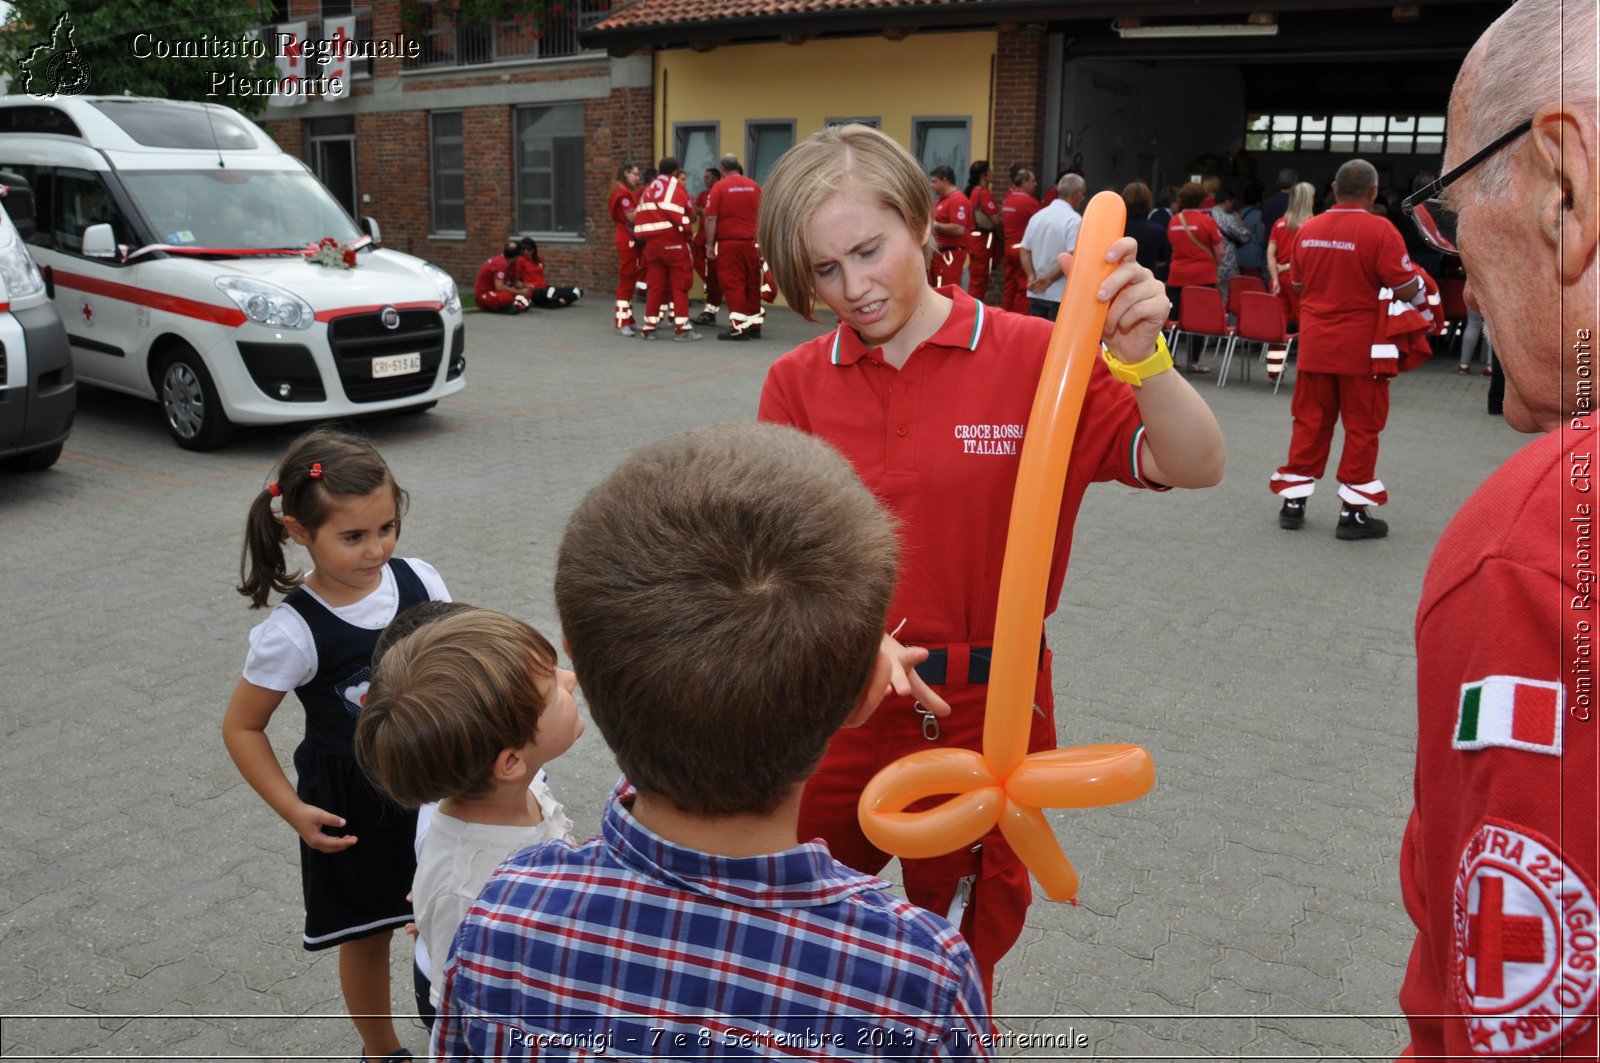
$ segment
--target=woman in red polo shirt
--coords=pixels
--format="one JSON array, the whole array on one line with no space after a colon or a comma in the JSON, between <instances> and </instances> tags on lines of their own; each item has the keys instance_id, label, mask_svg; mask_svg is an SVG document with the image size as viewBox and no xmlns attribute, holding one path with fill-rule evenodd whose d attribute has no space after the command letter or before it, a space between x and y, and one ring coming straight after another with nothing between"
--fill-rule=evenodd
<instances>
[{"instance_id":1,"label":"woman in red polo shirt","mask_svg":"<svg viewBox=\"0 0 1600 1063\"><path fill-rule=\"evenodd\" d=\"M890 693L867 724L838 734L801 797L801 837L823 836L841 862L873 874L890 859L862 835L855 813L861 789L880 768L906 754L935 745L981 749L989 654L997 608L999 577L1021 446L1051 331L1050 322L986 307L958 288L937 290L928 283L932 206L921 167L899 144L876 130L853 124L816 133L781 157L764 188L758 238L789 306L808 320L819 301L839 318L839 326L779 358L768 372L758 417L795 426L836 445L898 520L902 546L900 579L888 619L887 648L899 662ZM1224 458L1221 432L1205 403L1177 373L1159 337L1169 308L1160 283L1135 261L1135 241L1123 238L1107 258L1119 264L1100 292L1110 305L1103 337L1113 356L1094 366L1069 467L1047 593L1047 611L1054 611L1062 584L1075 516L1089 482L1115 480L1137 487L1210 486L1220 479ZM992 990L993 967L1017 939L1032 892L1027 869L994 830L974 850L901 863L908 898L960 925ZM1050 657L1042 635L1031 750L1056 747Z\"/></svg>"},{"instance_id":2,"label":"woman in red polo shirt","mask_svg":"<svg viewBox=\"0 0 1600 1063\"><path fill-rule=\"evenodd\" d=\"M1216 287L1218 278L1217 268L1225 254L1224 239L1210 211L1201 207L1206 195L1205 189L1200 183L1188 182L1180 188L1178 194L1180 210L1170 221L1167 232L1171 255L1166 293L1172 304L1172 316L1177 318L1181 310L1182 288L1187 285ZM1194 337L1186 337L1187 345L1186 369L1194 374L1208 371L1198 363L1199 353Z\"/></svg>"},{"instance_id":3,"label":"woman in red polo shirt","mask_svg":"<svg viewBox=\"0 0 1600 1063\"><path fill-rule=\"evenodd\" d=\"M1315 187L1307 182L1300 182L1291 189L1289 204L1285 215L1275 221L1268 238L1266 261L1271 293L1278 296L1284 307L1285 319L1292 331L1297 326L1299 298L1287 278L1291 264L1294 246L1298 242L1300 227L1313 216L1315 201Z\"/></svg>"}]
</instances>

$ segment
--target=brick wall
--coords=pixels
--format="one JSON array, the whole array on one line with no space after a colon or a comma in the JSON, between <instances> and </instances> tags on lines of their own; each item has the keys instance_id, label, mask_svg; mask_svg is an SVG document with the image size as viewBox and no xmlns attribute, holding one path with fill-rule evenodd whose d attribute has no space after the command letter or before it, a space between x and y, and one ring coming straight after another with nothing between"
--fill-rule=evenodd
<instances>
[{"instance_id":1,"label":"brick wall","mask_svg":"<svg viewBox=\"0 0 1600 1063\"><path fill-rule=\"evenodd\" d=\"M996 71L996 108L994 138L994 157L991 161L997 191L1008 187L1008 171L1013 164L1021 163L1036 171L1040 168L1043 146L1042 136L1045 106L1047 48L1044 28L1037 26L1002 25L998 32ZM1041 175L1041 181L1048 181L1048 175Z\"/></svg>"},{"instance_id":2,"label":"brick wall","mask_svg":"<svg viewBox=\"0 0 1600 1063\"><path fill-rule=\"evenodd\" d=\"M508 104L463 109L466 158L467 237L430 238L429 97L442 90L480 85L500 86L574 78L610 77L609 61L600 56L593 65L498 67L480 72L462 67L458 75L402 78L402 60L374 60L374 79L353 85L351 106L356 120L358 193L372 197L359 208L380 221L386 246L429 259L451 273L464 290L470 288L478 267L515 228L513 110ZM586 237L581 243L546 241L539 247L551 282L580 285L598 296L614 287L616 272L613 229L608 213L609 193L622 163L653 165L654 89L612 87L608 97L585 100ZM1046 51L1043 27L1002 25L998 33L993 167L997 194L1004 196L1009 166L1022 161L1037 170L1042 150ZM262 123L286 151L305 158L305 122L295 111L268 110ZM375 112L361 108L376 82L400 86L409 107L404 111ZM376 0L372 5L373 36L381 41L400 31L398 0ZM315 0L293 0L293 17L318 17Z\"/></svg>"}]
</instances>

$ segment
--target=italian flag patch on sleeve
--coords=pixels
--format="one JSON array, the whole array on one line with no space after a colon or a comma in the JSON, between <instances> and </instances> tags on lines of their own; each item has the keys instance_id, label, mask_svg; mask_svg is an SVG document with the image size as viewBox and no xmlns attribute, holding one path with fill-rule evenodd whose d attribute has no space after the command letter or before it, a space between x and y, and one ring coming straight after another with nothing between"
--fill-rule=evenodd
<instances>
[{"instance_id":1,"label":"italian flag patch on sleeve","mask_svg":"<svg viewBox=\"0 0 1600 1063\"><path fill-rule=\"evenodd\" d=\"M1465 750L1504 747L1557 756L1561 755L1561 731L1564 690L1562 683L1507 676L1490 676L1480 681L1462 685L1457 726L1451 742L1453 748Z\"/></svg>"}]
</instances>

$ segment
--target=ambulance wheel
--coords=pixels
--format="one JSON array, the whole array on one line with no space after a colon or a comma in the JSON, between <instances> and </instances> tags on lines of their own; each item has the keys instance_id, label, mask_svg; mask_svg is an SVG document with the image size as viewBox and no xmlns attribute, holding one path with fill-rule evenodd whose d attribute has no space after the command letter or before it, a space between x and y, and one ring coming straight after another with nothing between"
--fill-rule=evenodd
<instances>
[{"instance_id":1,"label":"ambulance wheel","mask_svg":"<svg viewBox=\"0 0 1600 1063\"><path fill-rule=\"evenodd\" d=\"M214 449L226 443L233 433L233 427L223 410L217 390L202 360L191 347L181 345L174 348L163 363L158 375L158 395L169 431L178 445L185 449L201 451Z\"/></svg>"}]
</instances>

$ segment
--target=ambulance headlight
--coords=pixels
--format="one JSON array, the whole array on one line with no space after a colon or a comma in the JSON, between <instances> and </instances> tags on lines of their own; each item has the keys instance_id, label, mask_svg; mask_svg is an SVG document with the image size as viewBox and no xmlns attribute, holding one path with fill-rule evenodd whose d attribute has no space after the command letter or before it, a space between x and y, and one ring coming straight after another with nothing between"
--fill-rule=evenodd
<instances>
[{"instance_id":1,"label":"ambulance headlight","mask_svg":"<svg viewBox=\"0 0 1600 1063\"><path fill-rule=\"evenodd\" d=\"M16 237L9 226L0 227L0 281L3 281L6 295L10 298L18 298L33 295L43 291L44 285L40 272L23 245Z\"/></svg>"},{"instance_id":2,"label":"ambulance headlight","mask_svg":"<svg viewBox=\"0 0 1600 1063\"><path fill-rule=\"evenodd\" d=\"M268 327L302 330L310 328L315 319L314 311L308 303L288 290L255 279L236 276L216 277L216 286L234 302L251 321Z\"/></svg>"},{"instance_id":3,"label":"ambulance headlight","mask_svg":"<svg viewBox=\"0 0 1600 1063\"><path fill-rule=\"evenodd\" d=\"M456 284L450 275L432 264L424 262L423 268L429 277L436 285L443 308L446 312L453 313L459 311L461 307L461 302Z\"/></svg>"}]
</instances>

